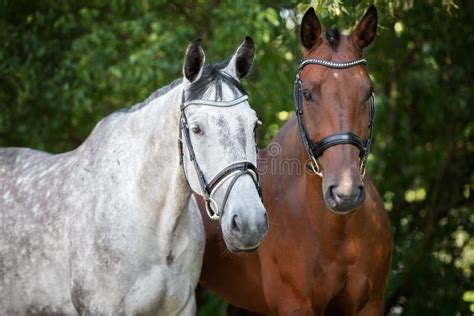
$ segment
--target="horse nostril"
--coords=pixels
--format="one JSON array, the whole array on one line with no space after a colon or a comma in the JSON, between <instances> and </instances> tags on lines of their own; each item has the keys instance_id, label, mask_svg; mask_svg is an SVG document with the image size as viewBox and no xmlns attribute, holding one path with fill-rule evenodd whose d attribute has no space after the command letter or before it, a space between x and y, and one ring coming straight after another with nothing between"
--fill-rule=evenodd
<instances>
[{"instance_id":1,"label":"horse nostril","mask_svg":"<svg viewBox=\"0 0 474 316\"><path fill-rule=\"evenodd\" d=\"M231 227L232 231L239 233L241 232L240 223L240 219L239 221L238 215L234 215L232 218Z\"/></svg>"},{"instance_id":2,"label":"horse nostril","mask_svg":"<svg viewBox=\"0 0 474 316\"><path fill-rule=\"evenodd\" d=\"M335 196L334 191L336 188L336 186L335 185L331 185L330 187L329 185L328 191L328 195L330 199L335 200Z\"/></svg>"},{"instance_id":3,"label":"horse nostril","mask_svg":"<svg viewBox=\"0 0 474 316\"><path fill-rule=\"evenodd\" d=\"M359 197L360 197L364 196L365 192L365 189L363 185L361 185L357 188L359 188Z\"/></svg>"}]
</instances>

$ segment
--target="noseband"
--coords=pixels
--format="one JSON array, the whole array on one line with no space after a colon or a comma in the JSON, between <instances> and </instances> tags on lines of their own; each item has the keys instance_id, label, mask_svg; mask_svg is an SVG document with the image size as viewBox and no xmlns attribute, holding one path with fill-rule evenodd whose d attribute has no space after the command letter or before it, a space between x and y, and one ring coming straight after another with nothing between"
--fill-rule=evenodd
<instances>
[{"instance_id":1,"label":"noseband","mask_svg":"<svg viewBox=\"0 0 474 316\"><path fill-rule=\"evenodd\" d=\"M301 100L301 81L300 74L303 68L309 64L314 64L336 69L344 69L359 65L366 65L366 60L362 59L346 62L338 63L330 61L318 59L306 59L300 64L294 84L294 88L295 110L298 121L300 135L304 146L310 159L307 165L312 172L323 178L323 173L318 163L317 159L323 154L325 150L333 146L343 144L349 144L357 147L360 152L360 163L359 168L362 179L365 175L367 160L373 137L373 128L375 116L375 97L374 93L370 96L369 103L369 107L368 138L364 141L358 136L351 132L339 132L325 137L315 144L311 142L304 121L304 117L303 108Z\"/></svg>"},{"instance_id":2,"label":"noseband","mask_svg":"<svg viewBox=\"0 0 474 316\"><path fill-rule=\"evenodd\" d=\"M184 135L184 143L188 150L190 159L193 163L199 182L201 188L202 194L196 193L202 195L205 200L206 210L209 217L214 220L220 219L221 214L224 209L231 190L238 178L249 173L257 189L260 198L262 198L262 193L259 180L258 168L251 161L241 161L230 164L218 173L208 182L207 181L196 159L195 153L192 144L190 135L189 126L185 113L185 109L191 105L221 107L229 107L237 105L247 100L247 94L242 97L229 101L194 100L185 102L184 90L181 105L181 111L179 135L178 143L180 154L180 163L186 176L186 180L189 182L184 165L183 138ZM219 187L230 178L231 180L225 193L221 209L218 205L213 196Z\"/></svg>"}]
</instances>

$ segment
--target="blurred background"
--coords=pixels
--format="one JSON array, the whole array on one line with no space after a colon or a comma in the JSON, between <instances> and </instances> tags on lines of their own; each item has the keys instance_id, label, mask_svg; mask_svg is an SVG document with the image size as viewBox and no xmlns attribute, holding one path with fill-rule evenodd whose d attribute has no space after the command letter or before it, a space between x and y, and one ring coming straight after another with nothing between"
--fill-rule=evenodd
<instances>
[{"instance_id":1,"label":"blurred background","mask_svg":"<svg viewBox=\"0 0 474 316\"><path fill-rule=\"evenodd\" d=\"M292 85L296 69L302 57L299 41L299 25L302 15L309 5L313 5L325 28L337 26L348 33L374 1L379 11L378 35L365 54L370 72L376 84L377 108L376 137L368 168L383 198L394 233L393 261L386 296L386 312L392 315L474 315L474 114L474 1L448 0L403 1L399 0L351 1L332 0L308 1L179 0L163 1L142 0L76 1L52 1L0 0L0 147L25 146L56 153L73 149L81 143L99 120L113 111L142 101L158 88L181 76L182 61L187 44L196 37L202 38L208 62L229 57L246 35L252 36L258 48L252 73L244 83L250 95L251 103L264 123L258 134L259 145L265 146L293 113ZM200 315L224 315L226 303L207 293Z\"/></svg>"}]
</instances>

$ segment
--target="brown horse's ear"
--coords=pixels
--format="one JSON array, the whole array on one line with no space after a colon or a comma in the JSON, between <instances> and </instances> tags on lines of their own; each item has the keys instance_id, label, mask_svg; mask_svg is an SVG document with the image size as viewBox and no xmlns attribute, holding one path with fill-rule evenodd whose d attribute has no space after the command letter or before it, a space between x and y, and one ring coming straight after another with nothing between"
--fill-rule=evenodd
<instances>
[{"instance_id":1,"label":"brown horse's ear","mask_svg":"<svg viewBox=\"0 0 474 316\"><path fill-rule=\"evenodd\" d=\"M313 7L310 7L305 13L303 17L301 25L300 34L302 44L307 50L311 50L315 46L320 43L321 27L320 21L317 17Z\"/></svg>"},{"instance_id":2,"label":"brown horse's ear","mask_svg":"<svg viewBox=\"0 0 474 316\"><path fill-rule=\"evenodd\" d=\"M353 40L355 45L361 49L367 47L373 40L376 34L378 19L377 9L372 4L368 9L364 16L358 24L352 34Z\"/></svg>"}]
</instances>

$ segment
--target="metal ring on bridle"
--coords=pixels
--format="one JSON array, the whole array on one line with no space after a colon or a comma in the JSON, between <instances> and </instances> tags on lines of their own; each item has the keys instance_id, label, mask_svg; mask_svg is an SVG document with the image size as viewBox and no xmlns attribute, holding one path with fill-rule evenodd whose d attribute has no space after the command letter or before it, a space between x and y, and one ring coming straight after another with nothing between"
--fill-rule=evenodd
<instances>
[{"instance_id":1,"label":"metal ring on bridle","mask_svg":"<svg viewBox=\"0 0 474 316\"><path fill-rule=\"evenodd\" d=\"M311 171L315 174L321 177L321 178L323 177L322 170L321 170L319 165L316 159L312 156L310 157L310 161L308 161L308 165L309 165Z\"/></svg>"},{"instance_id":2,"label":"metal ring on bridle","mask_svg":"<svg viewBox=\"0 0 474 316\"><path fill-rule=\"evenodd\" d=\"M219 208L217 202L213 199L209 197L210 198L207 198L205 202L206 210L207 213L209 217L213 220L218 220L220 217ZM213 204L214 205L216 209L215 210L213 209L211 204Z\"/></svg>"}]
</instances>

